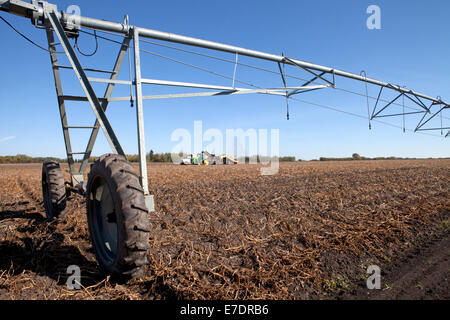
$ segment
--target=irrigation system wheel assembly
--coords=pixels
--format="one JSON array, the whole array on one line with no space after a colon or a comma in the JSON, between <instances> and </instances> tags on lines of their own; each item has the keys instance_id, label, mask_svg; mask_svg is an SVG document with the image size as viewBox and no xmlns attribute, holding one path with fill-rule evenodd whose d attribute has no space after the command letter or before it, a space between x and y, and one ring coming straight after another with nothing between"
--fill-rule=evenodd
<instances>
[{"instance_id":1,"label":"irrigation system wheel assembly","mask_svg":"<svg viewBox=\"0 0 450 320\"><path fill-rule=\"evenodd\" d=\"M65 219L66 203L67 194L65 185L64 178L62 171L58 163L53 161L49 161L44 163L42 167L42 184L43 200L46 213L46 216L48 220L54 219L63 220Z\"/></svg>"},{"instance_id":2,"label":"irrigation system wheel assembly","mask_svg":"<svg viewBox=\"0 0 450 320\"><path fill-rule=\"evenodd\" d=\"M137 175L124 156L109 154L101 157L92 164L88 180L86 196L87 208L87 216L90 235L96 257L100 265L107 273L118 277L129 276L133 277L142 273L143 267L147 262L147 250L149 246L149 228L144 193Z\"/></svg>"},{"instance_id":3,"label":"irrigation system wheel assembly","mask_svg":"<svg viewBox=\"0 0 450 320\"><path fill-rule=\"evenodd\" d=\"M146 198L138 176L125 156L114 154L105 154L92 164L88 177L87 184L81 184L74 188L69 182L65 182L63 174L59 164L53 161L45 162L42 167L42 187L45 210L48 219L61 221L65 219L68 195L73 192L83 195L86 199L86 208L89 232L95 255L100 266L105 272L118 279L128 279L142 274L144 267L148 262L147 253L149 246L148 202Z\"/></svg>"}]
</instances>

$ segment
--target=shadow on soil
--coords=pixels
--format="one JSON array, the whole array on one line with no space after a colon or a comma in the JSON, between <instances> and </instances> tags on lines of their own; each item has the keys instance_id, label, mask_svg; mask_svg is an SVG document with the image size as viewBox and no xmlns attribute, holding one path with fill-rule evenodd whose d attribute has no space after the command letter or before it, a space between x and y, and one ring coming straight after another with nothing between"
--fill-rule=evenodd
<instances>
[{"instance_id":1,"label":"shadow on soil","mask_svg":"<svg viewBox=\"0 0 450 320\"><path fill-rule=\"evenodd\" d=\"M33 220L40 221L45 221L45 218L42 217L42 215L36 212L30 213L26 213L28 212L22 210L20 211L4 211L0 212L0 221L13 218L18 219L16 218L23 219Z\"/></svg>"},{"instance_id":2,"label":"shadow on soil","mask_svg":"<svg viewBox=\"0 0 450 320\"><path fill-rule=\"evenodd\" d=\"M81 273L81 284L86 287L97 283L103 280L105 276L101 271L96 263L88 260L85 257L76 246L64 244L64 235L56 231L56 227L50 223L38 212L27 212L27 210L21 210L15 211L8 210L4 211L0 211L0 221L7 219L27 219L27 223L17 228L17 232L21 234L16 241L0 241L0 270L9 271L11 275L18 275L25 271L30 271L41 276L45 276L57 281L57 285L65 285L68 277L72 274L67 274L67 268L71 265L76 265L80 267Z\"/></svg>"}]
</instances>

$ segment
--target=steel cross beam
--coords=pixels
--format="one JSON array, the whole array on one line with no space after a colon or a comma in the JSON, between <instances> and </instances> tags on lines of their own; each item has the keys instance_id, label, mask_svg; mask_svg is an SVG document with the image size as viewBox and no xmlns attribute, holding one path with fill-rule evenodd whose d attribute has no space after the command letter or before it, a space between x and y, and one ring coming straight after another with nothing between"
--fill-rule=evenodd
<instances>
[{"instance_id":1,"label":"steel cross beam","mask_svg":"<svg viewBox=\"0 0 450 320\"><path fill-rule=\"evenodd\" d=\"M400 113L395 114L381 115L376 116L376 118L391 117L400 116L416 114L421 114L427 112L425 111L418 111L414 112Z\"/></svg>"},{"instance_id":2,"label":"steel cross beam","mask_svg":"<svg viewBox=\"0 0 450 320\"><path fill-rule=\"evenodd\" d=\"M296 92L298 90L306 90L298 93L314 90L326 88L330 87L330 85L300 86L277 88L268 88L248 89L244 88L220 86L214 85L194 83L179 82L153 79L146 79L142 78L140 83L145 84L168 86L192 88L219 90L221 92L205 93L172 94L156 96L144 96L143 99L152 99L176 97L189 97L200 96L223 95L244 94L255 93L273 95L286 96L286 94L279 91L291 90ZM93 78L91 77L87 79L92 82L105 83L111 83L125 85L134 85L135 82L124 80L115 80L99 78ZM116 97L114 98L108 98L108 101L129 101L131 97ZM75 97L71 97L71 99L78 99Z\"/></svg>"},{"instance_id":3,"label":"steel cross beam","mask_svg":"<svg viewBox=\"0 0 450 320\"><path fill-rule=\"evenodd\" d=\"M285 96L285 94L276 91L285 91L285 88L278 88L276 89L232 89L220 91L208 92L181 93L158 95L143 96L143 100L151 100L164 99L181 98L202 97L217 96L233 95L252 94L261 94L276 95ZM318 86L300 87L295 87L295 90L299 89L303 89L305 90L297 93L301 93L321 89L329 87L325 85L316 85ZM130 97L114 97L108 99L109 102L118 101L129 101ZM132 98L135 99L134 95Z\"/></svg>"}]
</instances>

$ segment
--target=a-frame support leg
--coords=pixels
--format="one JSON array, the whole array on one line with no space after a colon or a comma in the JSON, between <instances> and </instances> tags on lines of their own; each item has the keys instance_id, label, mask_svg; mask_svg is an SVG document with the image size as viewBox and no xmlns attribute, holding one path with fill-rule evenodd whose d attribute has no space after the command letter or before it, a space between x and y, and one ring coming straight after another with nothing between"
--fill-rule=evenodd
<instances>
[{"instance_id":1,"label":"a-frame support leg","mask_svg":"<svg viewBox=\"0 0 450 320\"><path fill-rule=\"evenodd\" d=\"M119 154L124 155L123 150L105 114L92 86L89 81L74 51L55 12L44 11L47 19L49 20L55 33L56 34L77 77L97 119L113 152Z\"/></svg>"},{"instance_id":2,"label":"a-frame support leg","mask_svg":"<svg viewBox=\"0 0 450 320\"><path fill-rule=\"evenodd\" d=\"M50 52L50 56L55 84L59 108L59 112L60 116L64 139L67 157L70 172L71 176L75 176L74 160L72 150L69 130L68 126L67 117L64 99L59 67L58 66L58 60L56 52L56 47L54 39L53 31L49 28L47 28L46 33L47 33L48 47Z\"/></svg>"}]
</instances>

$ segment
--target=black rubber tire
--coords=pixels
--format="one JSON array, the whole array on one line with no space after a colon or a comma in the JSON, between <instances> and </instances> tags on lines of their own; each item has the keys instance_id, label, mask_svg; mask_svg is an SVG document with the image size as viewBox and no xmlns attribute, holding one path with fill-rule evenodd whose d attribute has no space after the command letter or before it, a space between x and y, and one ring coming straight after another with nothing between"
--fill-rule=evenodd
<instances>
[{"instance_id":1,"label":"black rubber tire","mask_svg":"<svg viewBox=\"0 0 450 320\"><path fill-rule=\"evenodd\" d=\"M144 192L139 182L138 176L124 156L113 154L105 154L93 163L88 177L87 192L87 217L90 236L98 263L105 272L115 278L126 279L139 276L143 273L144 267L148 262L147 251L149 247L149 230L148 210L145 204ZM102 217L98 209L101 202L96 200L97 188L102 184L107 184L113 204L115 219L117 226L117 239L115 245L115 253L108 249L98 225L106 223L97 220Z\"/></svg>"},{"instance_id":2,"label":"black rubber tire","mask_svg":"<svg viewBox=\"0 0 450 320\"><path fill-rule=\"evenodd\" d=\"M66 205L67 197L63 174L61 169L59 163L52 161L47 162L43 163L42 170L42 188L44 205L47 219L51 220L54 219L60 220L64 220L66 215Z\"/></svg>"}]
</instances>

